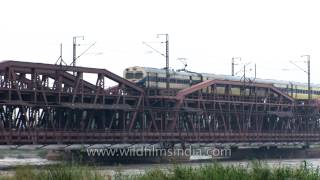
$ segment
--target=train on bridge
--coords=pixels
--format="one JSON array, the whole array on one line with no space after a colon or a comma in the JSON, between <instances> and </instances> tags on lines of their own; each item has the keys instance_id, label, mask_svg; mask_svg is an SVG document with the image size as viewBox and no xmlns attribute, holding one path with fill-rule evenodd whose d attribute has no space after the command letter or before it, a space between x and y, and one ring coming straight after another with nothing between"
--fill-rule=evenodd
<instances>
[{"instance_id":1,"label":"train on bridge","mask_svg":"<svg viewBox=\"0 0 320 180\"><path fill-rule=\"evenodd\" d=\"M135 66L133 67L129 67L124 70L123 75L124 78L141 86L145 88L166 88L166 70L162 69L146 67ZM244 77L240 76L222 75L203 73L192 72L187 70L181 71L169 70L170 82L170 88L179 90L191 87L192 85L196 84L205 80L212 80L235 81L244 81ZM247 78L248 81L253 81L256 83L272 84L271 85L286 93L295 99L308 99L308 84L299 82L279 80L269 79L251 78ZM310 94L312 99L320 99L320 84L311 84L311 90ZM223 88L217 88L217 94L224 94L225 92ZM234 94L240 96L240 91L236 89L232 89Z\"/></svg>"},{"instance_id":2,"label":"train on bridge","mask_svg":"<svg viewBox=\"0 0 320 180\"><path fill-rule=\"evenodd\" d=\"M0 145L12 144L117 144L162 143L166 144L185 143L266 143L314 143L320 141L320 120L319 107L320 86L312 84L312 99L308 99L306 84L294 82L257 79L252 80L232 76L198 73L170 71L170 88L165 88L165 71L160 69L137 67L132 67L124 69L124 77L119 76L105 69L18 61L1 61L0 66ZM117 86L109 87L105 84L108 79L115 82ZM94 81L88 81L86 76L95 77Z\"/></svg>"}]
</instances>

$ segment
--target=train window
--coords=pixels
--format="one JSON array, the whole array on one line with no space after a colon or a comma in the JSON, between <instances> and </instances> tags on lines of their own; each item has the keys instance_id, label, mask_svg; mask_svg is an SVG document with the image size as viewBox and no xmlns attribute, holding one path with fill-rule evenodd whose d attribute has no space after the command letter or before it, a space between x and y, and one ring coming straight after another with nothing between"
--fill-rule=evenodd
<instances>
[{"instance_id":1,"label":"train window","mask_svg":"<svg viewBox=\"0 0 320 180\"><path fill-rule=\"evenodd\" d=\"M138 72L136 73L135 74L135 79L141 79L143 77L143 73L142 72Z\"/></svg>"},{"instance_id":2,"label":"train window","mask_svg":"<svg viewBox=\"0 0 320 180\"><path fill-rule=\"evenodd\" d=\"M128 79L133 79L134 78L134 74L132 73L126 73L125 78Z\"/></svg>"}]
</instances>

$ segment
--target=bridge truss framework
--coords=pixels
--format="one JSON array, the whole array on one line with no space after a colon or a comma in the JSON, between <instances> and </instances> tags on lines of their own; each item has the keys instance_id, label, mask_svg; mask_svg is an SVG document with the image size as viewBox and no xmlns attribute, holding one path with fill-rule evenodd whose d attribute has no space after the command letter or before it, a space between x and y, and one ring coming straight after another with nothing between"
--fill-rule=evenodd
<instances>
[{"instance_id":1,"label":"bridge truss framework","mask_svg":"<svg viewBox=\"0 0 320 180\"><path fill-rule=\"evenodd\" d=\"M168 92L142 88L104 69L80 67L13 61L0 62L0 144L51 144L100 143L134 143L181 142L205 142L209 143L226 142L314 142L320 140L319 106L316 101L297 101L271 85L258 83L215 80L208 80L179 91ZM107 88L105 83L111 79L118 85ZM91 83L93 78L96 83ZM91 81L87 80L88 75Z\"/></svg>"}]
</instances>

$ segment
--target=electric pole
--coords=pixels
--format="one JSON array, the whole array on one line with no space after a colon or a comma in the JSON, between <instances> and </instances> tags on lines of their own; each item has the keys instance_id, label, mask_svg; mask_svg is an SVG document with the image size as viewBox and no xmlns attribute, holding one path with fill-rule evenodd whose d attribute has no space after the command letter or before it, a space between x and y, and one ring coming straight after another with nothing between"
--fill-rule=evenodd
<instances>
[{"instance_id":1,"label":"electric pole","mask_svg":"<svg viewBox=\"0 0 320 180\"><path fill-rule=\"evenodd\" d=\"M76 51L76 46L78 46L77 42L76 44L77 38L82 38L82 40L84 40L84 36L74 36L73 39L73 55L72 66L75 67L76 65L76 58L77 60ZM75 71L73 71L73 75L75 75Z\"/></svg>"},{"instance_id":2,"label":"electric pole","mask_svg":"<svg viewBox=\"0 0 320 180\"><path fill-rule=\"evenodd\" d=\"M231 73L233 77L234 75L234 58L232 58L232 73Z\"/></svg>"},{"instance_id":3,"label":"electric pole","mask_svg":"<svg viewBox=\"0 0 320 180\"><path fill-rule=\"evenodd\" d=\"M256 67L256 63L255 65L255 71L254 69L255 75L255 80L256 78L256 74L257 76L256 69L257 71Z\"/></svg>"},{"instance_id":4,"label":"electric pole","mask_svg":"<svg viewBox=\"0 0 320 180\"><path fill-rule=\"evenodd\" d=\"M311 77L310 70L310 56L308 56L308 63L307 61L308 65L308 88L309 94L308 97L310 101L311 98L311 84L310 75Z\"/></svg>"},{"instance_id":5,"label":"electric pole","mask_svg":"<svg viewBox=\"0 0 320 180\"><path fill-rule=\"evenodd\" d=\"M165 66L166 72L166 89L169 89L170 87L170 80L169 65L169 38L168 34L158 34L157 37L161 36L162 35L166 36L166 42L165 40L166 48L166 52L165 56L166 60L166 68Z\"/></svg>"},{"instance_id":6,"label":"electric pole","mask_svg":"<svg viewBox=\"0 0 320 180\"><path fill-rule=\"evenodd\" d=\"M166 64L165 68L166 72L166 89L168 90L170 87L170 80L169 63L169 38L168 34L157 34L157 38L159 38L159 36L166 36L166 40L165 42L161 42L161 43L165 43L166 44L165 49L166 47L166 52L165 54L152 47L152 46L145 42L142 42L142 43L150 48L154 51L161 55L162 56L166 58Z\"/></svg>"},{"instance_id":7,"label":"electric pole","mask_svg":"<svg viewBox=\"0 0 320 180\"><path fill-rule=\"evenodd\" d=\"M169 67L169 38L167 33L166 36L166 75L167 81L166 88L169 89L170 80Z\"/></svg>"},{"instance_id":8,"label":"electric pole","mask_svg":"<svg viewBox=\"0 0 320 180\"><path fill-rule=\"evenodd\" d=\"M62 63L66 64L63 60L62 54L63 56L62 51L62 43L60 43L60 55L56 62L55 63L56 65L60 65L61 67Z\"/></svg>"},{"instance_id":9,"label":"electric pole","mask_svg":"<svg viewBox=\"0 0 320 180\"><path fill-rule=\"evenodd\" d=\"M304 72L308 75L308 100L311 100L311 82L310 77L311 79L310 75L311 77L310 70L310 55L303 55L300 57L307 57L307 70L306 70L303 68L302 68L293 62L291 60L290 63L291 63ZM305 64L305 61L304 62Z\"/></svg>"},{"instance_id":10,"label":"electric pole","mask_svg":"<svg viewBox=\"0 0 320 180\"><path fill-rule=\"evenodd\" d=\"M234 76L235 74L234 70L235 70L234 66L237 65L239 65L235 63L235 59L239 59L239 61L241 61L241 57L233 57L232 60L232 64L231 62L232 67L232 71L231 75Z\"/></svg>"},{"instance_id":11,"label":"electric pole","mask_svg":"<svg viewBox=\"0 0 320 180\"><path fill-rule=\"evenodd\" d=\"M311 97L311 89L310 74L310 55L303 55L300 57L307 57L307 66L308 70L307 68L308 82L308 98L310 101Z\"/></svg>"}]
</instances>

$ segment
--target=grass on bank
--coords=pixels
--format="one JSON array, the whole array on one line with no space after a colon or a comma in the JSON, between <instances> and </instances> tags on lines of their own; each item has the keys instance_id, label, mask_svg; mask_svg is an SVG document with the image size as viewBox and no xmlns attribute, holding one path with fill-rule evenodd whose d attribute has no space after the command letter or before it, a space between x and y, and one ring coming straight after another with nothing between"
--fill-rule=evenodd
<instances>
[{"instance_id":1,"label":"grass on bank","mask_svg":"<svg viewBox=\"0 0 320 180\"><path fill-rule=\"evenodd\" d=\"M248 167L240 166L223 166L218 163L202 166L196 168L185 166L176 166L164 170L155 168L156 169L147 170L144 174L136 175L126 175L121 173L121 170L114 175L113 179L118 180L160 180L218 180L222 179L231 180L286 180L290 179L291 180L297 179L298 180L313 180L320 179L320 172L319 167L314 168L305 162L301 166L296 168L284 167L270 167L263 163L257 161L249 164ZM15 174L10 177L0 177L0 180L75 180L91 180L110 179L110 176L102 176L95 168L85 166L57 165L38 168L29 166L19 167L15 170Z\"/></svg>"},{"instance_id":2,"label":"grass on bank","mask_svg":"<svg viewBox=\"0 0 320 180\"><path fill-rule=\"evenodd\" d=\"M259 161L255 161L250 163L248 167L236 166L223 166L218 163L202 166L197 168L177 166L172 169L170 169L166 172L162 170L158 169L153 169L148 171L144 174L140 175L130 176L116 175L114 179L121 180L131 179L138 180L200 180L265 180L316 180L320 179L320 172L319 167L315 168L308 166L305 161L301 166L297 168L283 167L276 167L272 168L263 163L260 163Z\"/></svg>"},{"instance_id":3,"label":"grass on bank","mask_svg":"<svg viewBox=\"0 0 320 180\"><path fill-rule=\"evenodd\" d=\"M87 166L56 165L52 165L50 166L40 167L38 168L30 166L21 166L16 168L13 176L0 177L0 180L101 180L105 179L105 178L96 172L94 168L87 167Z\"/></svg>"}]
</instances>

